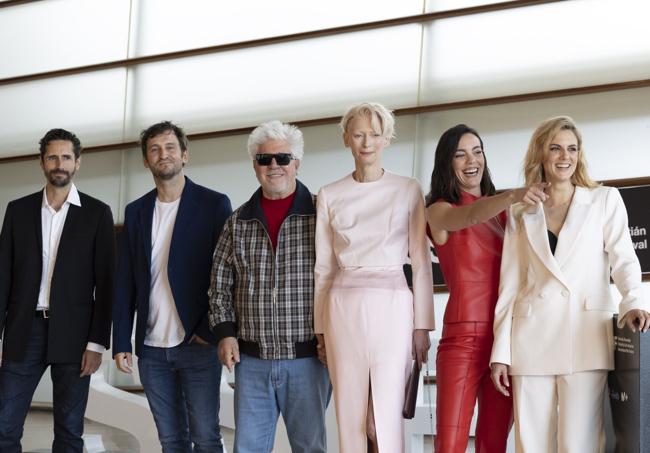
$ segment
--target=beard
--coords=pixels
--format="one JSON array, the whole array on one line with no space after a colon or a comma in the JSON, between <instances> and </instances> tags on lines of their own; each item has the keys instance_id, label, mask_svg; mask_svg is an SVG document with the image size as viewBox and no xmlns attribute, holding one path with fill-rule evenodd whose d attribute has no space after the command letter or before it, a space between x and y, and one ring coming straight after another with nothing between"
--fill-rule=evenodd
<instances>
[{"instance_id":1,"label":"beard","mask_svg":"<svg viewBox=\"0 0 650 453\"><path fill-rule=\"evenodd\" d=\"M48 181L52 186L57 187L63 187L67 186L70 182L76 171L69 172L62 170L56 170L56 169L48 172L46 176ZM64 177L56 177L60 175Z\"/></svg>"},{"instance_id":2,"label":"beard","mask_svg":"<svg viewBox=\"0 0 650 453\"><path fill-rule=\"evenodd\" d=\"M173 179L176 176L182 171L183 167L182 165L174 165L166 167L161 168L151 167L151 171L154 177L160 180L165 181Z\"/></svg>"}]
</instances>

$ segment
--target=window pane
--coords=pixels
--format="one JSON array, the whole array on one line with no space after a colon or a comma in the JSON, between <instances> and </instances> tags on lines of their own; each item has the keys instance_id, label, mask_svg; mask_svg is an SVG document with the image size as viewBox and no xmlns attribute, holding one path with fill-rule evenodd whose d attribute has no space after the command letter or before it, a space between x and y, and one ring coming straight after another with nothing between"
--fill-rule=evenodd
<instances>
[{"instance_id":1,"label":"window pane","mask_svg":"<svg viewBox=\"0 0 650 453\"><path fill-rule=\"evenodd\" d=\"M622 0L613 9L611 2L606 0L563 2L436 21L426 27L423 70L423 103L436 103L553 89L647 78L650 68L650 35L647 28L647 19L650 15L650 3L642 1Z\"/></svg>"},{"instance_id":2,"label":"window pane","mask_svg":"<svg viewBox=\"0 0 650 453\"><path fill-rule=\"evenodd\" d=\"M137 13L138 37L135 47L135 55L145 55L289 34L350 24L418 14L422 12L422 0L354 0L305 1L301 0L264 0L230 1L199 0L180 2L176 0L139 0Z\"/></svg>"},{"instance_id":3,"label":"window pane","mask_svg":"<svg viewBox=\"0 0 650 453\"><path fill-rule=\"evenodd\" d=\"M426 12L435 12L452 10L489 4L500 3L504 2L504 0L426 0Z\"/></svg>"},{"instance_id":4,"label":"window pane","mask_svg":"<svg viewBox=\"0 0 650 453\"><path fill-rule=\"evenodd\" d=\"M392 108L414 105L417 101L420 25L409 25L377 31L363 32L311 40L143 65L133 70L133 97L130 101L133 116L125 122L134 128L127 135L135 137L140 128L163 118L169 118L187 126L191 132L249 126L273 118L292 121L341 114L350 103L365 100L374 100L385 103Z\"/></svg>"},{"instance_id":5,"label":"window pane","mask_svg":"<svg viewBox=\"0 0 650 453\"><path fill-rule=\"evenodd\" d=\"M12 63L0 65L0 79L9 77L126 58L128 37L129 0L105 0L99 1L77 0L48 0L0 9L0 61Z\"/></svg>"},{"instance_id":6,"label":"window pane","mask_svg":"<svg viewBox=\"0 0 650 453\"><path fill-rule=\"evenodd\" d=\"M116 69L93 73L4 86L0 87L0 122L3 126L0 130L0 157L29 154L38 152L38 141L48 129L59 127L68 129L77 134L84 146L118 142L122 140L122 121L124 106L125 69Z\"/></svg>"}]
</instances>

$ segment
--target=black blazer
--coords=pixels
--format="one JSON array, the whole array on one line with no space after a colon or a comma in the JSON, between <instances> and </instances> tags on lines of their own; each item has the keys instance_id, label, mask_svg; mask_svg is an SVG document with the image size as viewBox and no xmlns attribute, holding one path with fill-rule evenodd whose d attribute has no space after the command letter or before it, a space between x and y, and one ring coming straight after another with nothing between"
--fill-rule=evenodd
<instances>
[{"instance_id":1,"label":"black blazer","mask_svg":"<svg viewBox=\"0 0 650 453\"><path fill-rule=\"evenodd\" d=\"M49 302L50 306L47 359L51 363L79 363L89 341L109 347L115 256L114 226L111 211L108 205L83 193L79 193L81 206L70 205L62 232L52 277ZM3 360L19 361L23 360L37 304L42 270L42 244L41 211L43 191L13 201L8 204L0 237L0 332L4 331Z\"/></svg>"}]
</instances>

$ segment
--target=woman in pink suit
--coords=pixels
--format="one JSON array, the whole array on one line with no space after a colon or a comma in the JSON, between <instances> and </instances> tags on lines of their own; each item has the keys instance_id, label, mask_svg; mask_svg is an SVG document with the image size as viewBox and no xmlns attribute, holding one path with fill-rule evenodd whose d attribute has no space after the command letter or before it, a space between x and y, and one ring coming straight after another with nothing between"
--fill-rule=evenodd
<instances>
[{"instance_id":1,"label":"woman in pink suit","mask_svg":"<svg viewBox=\"0 0 650 453\"><path fill-rule=\"evenodd\" d=\"M532 204L545 199L542 183L527 188L506 191L496 195L487 164L482 141L477 131L461 123L445 131L438 141L431 181L431 190L427 197L427 216L438 258L450 293L445 312L442 336L438 349L436 362L437 390L435 453L465 453L475 405L478 399L478 417L476 429L475 446L476 453L504 453L512 420L512 399L497 392L490 379L489 359L492 345L492 328L499 283L499 274L505 222L505 211L512 203L523 201Z\"/></svg>"},{"instance_id":2,"label":"woman in pink suit","mask_svg":"<svg viewBox=\"0 0 650 453\"><path fill-rule=\"evenodd\" d=\"M404 401L404 390L412 358L424 363L429 347L429 332L434 326L431 265L425 231L426 224L423 197L417 181L383 170L380 155L393 136L394 120L390 111L377 103L363 103L350 108L341 119L344 145L352 150L356 170L343 178L322 188L318 194L317 209L314 323L321 350L325 350L334 392L341 453L360 453L368 448L375 452L388 453L404 452L402 409ZM413 271L413 292L408 288L402 267L409 257Z\"/></svg>"}]
</instances>

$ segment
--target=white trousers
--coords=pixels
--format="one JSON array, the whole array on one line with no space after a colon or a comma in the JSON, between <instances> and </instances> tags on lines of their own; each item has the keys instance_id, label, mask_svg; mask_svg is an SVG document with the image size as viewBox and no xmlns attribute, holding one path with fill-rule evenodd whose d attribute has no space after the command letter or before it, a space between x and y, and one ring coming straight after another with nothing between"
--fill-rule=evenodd
<instances>
[{"instance_id":1,"label":"white trousers","mask_svg":"<svg viewBox=\"0 0 650 453\"><path fill-rule=\"evenodd\" d=\"M514 404L516 449L516 453L604 453L605 441L603 407L607 370L596 370L564 375L536 376L512 376Z\"/></svg>"}]
</instances>

